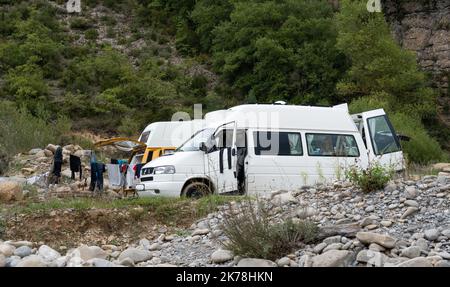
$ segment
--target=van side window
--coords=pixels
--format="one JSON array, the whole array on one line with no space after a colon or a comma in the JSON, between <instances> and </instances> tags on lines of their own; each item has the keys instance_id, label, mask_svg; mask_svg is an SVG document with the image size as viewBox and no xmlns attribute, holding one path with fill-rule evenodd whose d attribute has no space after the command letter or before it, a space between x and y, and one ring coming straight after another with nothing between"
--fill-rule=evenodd
<instances>
[{"instance_id":1,"label":"van side window","mask_svg":"<svg viewBox=\"0 0 450 287\"><path fill-rule=\"evenodd\" d=\"M326 134L306 134L306 137L308 149L308 154L311 156L319 156L342 157L359 157L360 153L355 139L353 135Z\"/></svg>"},{"instance_id":2,"label":"van side window","mask_svg":"<svg viewBox=\"0 0 450 287\"><path fill-rule=\"evenodd\" d=\"M301 137L300 133L290 132L279 132L259 131L253 133L256 145L255 148L255 155L267 155L290 156L302 156L303 154L302 144Z\"/></svg>"},{"instance_id":3,"label":"van side window","mask_svg":"<svg viewBox=\"0 0 450 287\"><path fill-rule=\"evenodd\" d=\"M233 143L233 130L231 129L225 129L220 131L219 131L216 137L217 148L223 148L232 147Z\"/></svg>"},{"instance_id":4,"label":"van side window","mask_svg":"<svg viewBox=\"0 0 450 287\"><path fill-rule=\"evenodd\" d=\"M392 127L386 116L378 116L376 117L370 118L367 120L368 124L369 132L371 138L374 151L375 155L380 155L400 151L401 147L397 137L394 132Z\"/></svg>"},{"instance_id":5,"label":"van side window","mask_svg":"<svg viewBox=\"0 0 450 287\"><path fill-rule=\"evenodd\" d=\"M147 131L143 133L142 133L141 137L139 141L145 143L147 143L148 139L150 135L151 131Z\"/></svg>"}]
</instances>

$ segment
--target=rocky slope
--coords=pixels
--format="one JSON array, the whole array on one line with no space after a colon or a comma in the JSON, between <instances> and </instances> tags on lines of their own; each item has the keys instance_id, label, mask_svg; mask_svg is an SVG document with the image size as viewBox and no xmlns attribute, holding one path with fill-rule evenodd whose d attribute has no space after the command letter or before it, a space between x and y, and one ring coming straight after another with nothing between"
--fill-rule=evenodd
<instances>
[{"instance_id":1,"label":"rocky slope","mask_svg":"<svg viewBox=\"0 0 450 287\"><path fill-rule=\"evenodd\" d=\"M393 181L383 190L368 194L364 194L346 183L337 183L304 188L293 192L277 191L262 199L271 212L273 221L310 219L318 223L322 231L322 240L305 246L273 262L258 258L241 258L222 248L227 239L221 230L223 219L241 203L233 202L194 224L183 234L170 234L167 229L159 229L159 236L151 240L144 239L122 248L110 244L89 247L85 245L66 251L64 255L46 245L23 241L0 241L0 266L176 266L289 266L294 267L343 266L390 266L407 267L411 266L440 267L450 267L450 173L441 172L438 176L427 176L417 181L399 180Z\"/></svg>"}]
</instances>

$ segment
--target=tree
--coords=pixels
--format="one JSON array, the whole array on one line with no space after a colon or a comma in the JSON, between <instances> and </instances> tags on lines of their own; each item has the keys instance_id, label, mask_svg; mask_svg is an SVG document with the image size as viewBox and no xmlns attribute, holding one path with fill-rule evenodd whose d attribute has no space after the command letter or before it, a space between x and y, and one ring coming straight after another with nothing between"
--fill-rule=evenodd
<instances>
[{"instance_id":1,"label":"tree","mask_svg":"<svg viewBox=\"0 0 450 287\"><path fill-rule=\"evenodd\" d=\"M213 52L214 66L227 82L231 84L233 88L241 90L248 99L256 98L260 102L269 102L282 99L292 103L306 103L313 104L323 102L333 102L334 87L345 66L341 65L342 57L335 47L335 42L337 33L332 20L333 12L327 1L291 0L279 1L256 1L236 2L229 21L222 22L214 29Z\"/></svg>"},{"instance_id":2,"label":"tree","mask_svg":"<svg viewBox=\"0 0 450 287\"><path fill-rule=\"evenodd\" d=\"M433 116L435 112L435 93L428 85L426 75L419 70L413 53L404 50L395 42L390 33L389 27L381 13L369 13L366 8L365 1L356 1L344 0L341 4L341 12L336 16L339 32L337 46L351 61L351 65L344 78L338 85L338 90L343 100L349 101L356 98L375 94L380 95L396 110L400 110L408 114L415 114L420 120Z\"/></svg>"}]
</instances>

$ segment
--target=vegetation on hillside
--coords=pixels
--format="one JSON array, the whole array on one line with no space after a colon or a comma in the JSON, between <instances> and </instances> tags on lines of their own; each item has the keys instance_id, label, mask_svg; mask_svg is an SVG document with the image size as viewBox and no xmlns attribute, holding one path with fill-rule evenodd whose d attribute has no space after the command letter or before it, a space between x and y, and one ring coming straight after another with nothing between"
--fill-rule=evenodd
<instances>
[{"instance_id":1,"label":"vegetation on hillside","mask_svg":"<svg viewBox=\"0 0 450 287\"><path fill-rule=\"evenodd\" d=\"M423 123L428 123L436 117L436 92L431 88L426 74L419 70L414 55L402 49L393 39L382 13L368 13L365 7L366 1L343 0L339 11L334 11L328 0L84 0L82 15L69 15L55 6L66 2L41 0L21 1L2 0L0 10L0 101L12 101L20 112L53 124L62 117L71 121L73 129L136 135L147 124L154 121L169 120L175 111L191 111L193 103L204 103L204 111L222 108L241 103L270 103L276 100L285 100L292 104L329 105L350 101L352 112L382 107L387 110L397 131L413 137L403 145L410 160L421 163L442 160L444 153L435 139L431 138ZM4 144L3 152L12 152ZM41 118L42 108L48 116ZM212 70L219 78L210 77Z\"/></svg>"}]
</instances>

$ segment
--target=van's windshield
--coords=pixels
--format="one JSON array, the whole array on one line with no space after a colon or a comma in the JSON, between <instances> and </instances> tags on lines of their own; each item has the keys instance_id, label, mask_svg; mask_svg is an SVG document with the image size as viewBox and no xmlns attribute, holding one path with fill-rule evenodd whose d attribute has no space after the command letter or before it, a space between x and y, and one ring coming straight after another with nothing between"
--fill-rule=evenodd
<instances>
[{"instance_id":1,"label":"van's windshield","mask_svg":"<svg viewBox=\"0 0 450 287\"><path fill-rule=\"evenodd\" d=\"M207 128L197 132L187 141L176 150L177 152L180 151L199 151L199 146L201 142L205 142L205 143L211 140L211 137L215 130L211 128Z\"/></svg>"}]
</instances>

